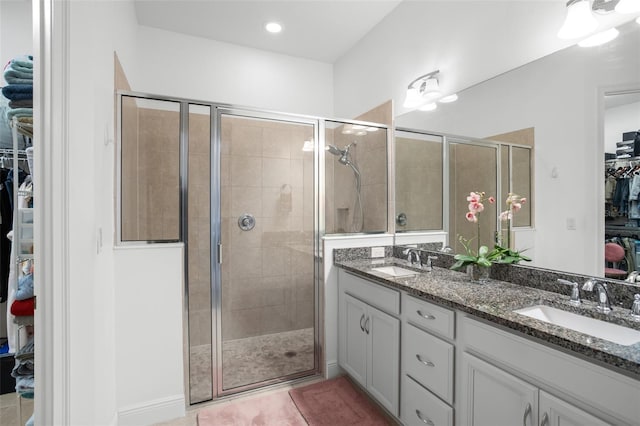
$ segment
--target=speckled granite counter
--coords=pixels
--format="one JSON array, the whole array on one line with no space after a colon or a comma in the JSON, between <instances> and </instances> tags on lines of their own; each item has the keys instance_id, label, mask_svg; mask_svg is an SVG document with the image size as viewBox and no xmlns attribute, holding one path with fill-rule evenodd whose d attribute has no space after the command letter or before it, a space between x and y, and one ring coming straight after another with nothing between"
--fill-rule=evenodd
<instances>
[{"instance_id":1,"label":"speckled granite counter","mask_svg":"<svg viewBox=\"0 0 640 426\"><path fill-rule=\"evenodd\" d=\"M629 309L615 308L613 312L606 316L595 311L595 302L583 301L583 306L575 307L568 304L569 299L567 295L493 279L484 284L475 284L470 282L466 274L435 266L432 272L423 272L413 277L395 278L372 270L373 267L395 264L407 268L406 262L396 258L350 260L336 256L334 264L348 271L379 284L405 291L410 294L438 304L462 311L491 322L542 340L561 349L568 350L584 358L598 361L636 379L640 379L640 342L630 346L624 346L515 313L516 309L542 304L616 323L640 330L640 322L631 319Z\"/></svg>"}]
</instances>

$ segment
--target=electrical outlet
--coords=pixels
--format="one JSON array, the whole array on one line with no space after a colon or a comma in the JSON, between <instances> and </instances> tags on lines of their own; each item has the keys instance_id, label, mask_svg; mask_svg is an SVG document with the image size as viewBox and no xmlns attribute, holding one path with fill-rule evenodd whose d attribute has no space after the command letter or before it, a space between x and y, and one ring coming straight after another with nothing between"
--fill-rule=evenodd
<instances>
[{"instance_id":1,"label":"electrical outlet","mask_svg":"<svg viewBox=\"0 0 640 426\"><path fill-rule=\"evenodd\" d=\"M385 248L383 247L372 247L371 250L371 258L378 258L385 257Z\"/></svg>"}]
</instances>

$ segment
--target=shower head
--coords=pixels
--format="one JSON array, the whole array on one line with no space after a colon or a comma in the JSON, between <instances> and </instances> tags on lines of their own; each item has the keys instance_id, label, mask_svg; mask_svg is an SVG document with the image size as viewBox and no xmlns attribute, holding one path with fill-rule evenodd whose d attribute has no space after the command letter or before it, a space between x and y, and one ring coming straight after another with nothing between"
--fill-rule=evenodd
<instances>
[{"instance_id":1,"label":"shower head","mask_svg":"<svg viewBox=\"0 0 640 426\"><path fill-rule=\"evenodd\" d=\"M342 156L346 153L335 146L330 144L328 145L327 146L327 150L332 154L338 156Z\"/></svg>"}]
</instances>

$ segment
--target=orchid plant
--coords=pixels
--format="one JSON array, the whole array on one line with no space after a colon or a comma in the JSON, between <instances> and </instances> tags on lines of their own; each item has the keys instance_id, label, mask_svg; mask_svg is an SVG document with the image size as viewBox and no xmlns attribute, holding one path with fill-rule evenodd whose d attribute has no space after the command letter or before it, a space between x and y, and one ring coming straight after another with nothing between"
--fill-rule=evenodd
<instances>
[{"instance_id":1,"label":"orchid plant","mask_svg":"<svg viewBox=\"0 0 640 426\"><path fill-rule=\"evenodd\" d=\"M456 270L462 269L469 265L475 264L485 267L490 267L492 263L516 263L522 260L531 260L518 252L511 250L508 245L505 248L497 243L491 251L487 246L480 244L480 228L479 215L485 210L484 203L487 202L491 204L495 203L495 198L491 196L487 197L485 192L471 192L467 198L468 204L468 211L465 216L469 222L477 224L477 229L476 236L470 239L458 236L458 240L465 249L466 254L456 254L454 258L457 262L452 265L451 269ZM508 210L500 214L500 220L509 220L509 224L515 212L519 211L526 199L510 193L507 201ZM476 239L476 250L474 251L471 247L473 239Z\"/></svg>"}]
</instances>

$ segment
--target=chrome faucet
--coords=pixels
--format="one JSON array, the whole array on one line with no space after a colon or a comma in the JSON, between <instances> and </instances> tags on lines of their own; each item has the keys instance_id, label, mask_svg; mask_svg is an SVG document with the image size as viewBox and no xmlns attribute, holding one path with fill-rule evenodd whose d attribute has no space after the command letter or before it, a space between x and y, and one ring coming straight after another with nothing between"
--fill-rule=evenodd
<instances>
[{"instance_id":1,"label":"chrome faucet","mask_svg":"<svg viewBox=\"0 0 640 426\"><path fill-rule=\"evenodd\" d=\"M557 279L557 281L563 284L568 285L572 287L570 300L569 303L573 306L580 306L581 302L579 292L578 283L562 279Z\"/></svg>"},{"instance_id":2,"label":"chrome faucet","mask_svg":"<svg viewBox=\"0 0 640 426\"><path fill-rule=\"evenodd\" d=\"M431 272L433 268L432 261L438 259L438 257L434 256L428 255L426 264L424 268L427 272Z\"/></svg>"},{"instance_id":3,"label":"chrome faucet","mask_svg":"<svg viewBox=\"0 0 640 426\"><path fill-rule=\"evenodd\" d=\"M598 302L596 308L597 312L598 311L606 314L612 311L610 297L608 293L606 284L600 282L594 279L590 279L584 283L582 289L586 291L597 291L598 297Z\"/></svg>"},{"instance_id":4,"label":"chrome faucet","mask_svg":"<svg viewBox=\"0 0 640 426\"><path fill-rule=\"evenodd\" d=\"M419 266L417 267L422 268L422 262L420 256L420 254L417 249L405 249L403 252L404 255L407 255L407 264L413 267L414 263L413 257L414 259L415 257L415 263Z\"/></svg>"}]
</instances>

